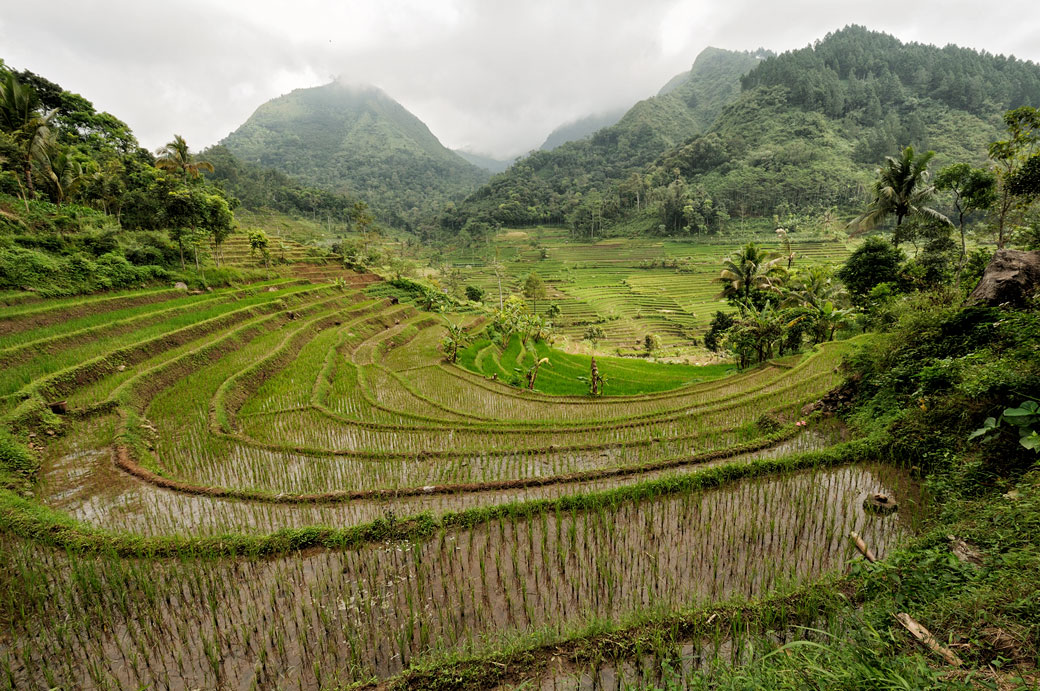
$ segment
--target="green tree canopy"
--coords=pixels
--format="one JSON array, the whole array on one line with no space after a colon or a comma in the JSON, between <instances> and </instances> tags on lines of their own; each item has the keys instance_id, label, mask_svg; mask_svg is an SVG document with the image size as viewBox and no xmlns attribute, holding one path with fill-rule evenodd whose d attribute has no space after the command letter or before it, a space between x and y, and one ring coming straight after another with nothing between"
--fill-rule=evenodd
<instances>
[{"instance_id":1,"label":"green tree canopy","mask_svg":"<svg viewBox=\"0 0 1040 691\"><path fill-rule=\"evenodd\" d=\"M715 281L722 284L723 288L717 297L724 298L737 305L748 304L763 305L770 290L774 287L774 282L782 272L782 258L750 242L723 262L723 268Z\"/></svg>"},{"instance_id":2,"label":"green tree canopy","mask_svg":"<svg viewBox=\"0 0 1040 691\"><path fill-rule=\"evenodd\" d=\"M877 179L874 184L872 200L864 212L848 225L859 232L869 230L879 225L889 217L896 217L896 232L893 236L893 243L899 244L899 228L907 217L918 215L949 224L949 219L939 212L927 206L935 195L936 187L928 183L929 178L928 165L935 153L929 150L917 156L912 146L907 146L898 157L888 156L882 167L877 170Z\"/></svg>"},{"instance_id":3,"label":"green tree canopy","mask_svg":"<svg viewBox=\"0 0 1040 691\"><path fill-rule=\"evenodd\" d=\"M873 288L882 283L892 283L898 281L900 268L906 257L901 250L877 236L867 237L865 242L853 252L835 275L844 283L856 302L863 301Z\"/></svg>"}]
</instances>

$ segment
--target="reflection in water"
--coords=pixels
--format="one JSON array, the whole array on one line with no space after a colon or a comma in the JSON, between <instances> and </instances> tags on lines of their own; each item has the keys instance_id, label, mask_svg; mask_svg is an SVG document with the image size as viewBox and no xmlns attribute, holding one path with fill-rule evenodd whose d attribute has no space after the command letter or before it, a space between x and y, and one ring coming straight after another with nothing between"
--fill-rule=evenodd
<instances>
[{"instance_id":1,"label":"reflection in water","mask_svg":"<svg viewBox=\"0 0 1040 691\"><path fill-rule=\"evenodd\" d=\"M79 560L71 571L63 555L48 553L41 567L57 581L49 591L55 594L29 624L28 637L14 641L7 652L25 679L39 679L39 660L65 660L60 677L70 686L85 685L93 675L115 676L124 687L169 679L173 685L213 687L222 678L265 686L278 685L280 671L292 669L293 682L307 689L327 686L334 669L336 683L392 674L421 656L474 651L521 633L543 630L548 635L598 619L622 621L629 616L784 590L840 567L850 555L847 533L856 529L880 556L912 528L914 490L905 475L886 466L863 465L745 480L720 488L573 513L548 513L528 519L504 519L470 529L439 533L422 542L381 544L348 551L323 551L267 560ZM861 500L875 490L893 494L903 508L889 517L864 513ZM74 610L87 620L71 625L79 634L69 637L59 625ZM15 558L39 564L40 554L29 548L11 550ZM90 625L92 615L105 625Z\"/></svg>"}]
</instances>

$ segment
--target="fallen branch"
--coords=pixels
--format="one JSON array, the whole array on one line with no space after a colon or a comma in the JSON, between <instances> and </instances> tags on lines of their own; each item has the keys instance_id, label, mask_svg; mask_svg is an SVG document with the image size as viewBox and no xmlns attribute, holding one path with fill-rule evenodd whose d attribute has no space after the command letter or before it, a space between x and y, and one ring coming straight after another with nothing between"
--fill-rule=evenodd
<instances>
[{"instance_id":1,"label":"fallen branch","mask_svg":"<svg viewBox=\"0 0 1040 691\"><path fill-rule=\"evenodd\" d=\"M939 643L929 631L922 625L906 613L899 613L894 616L915 638L924 644L931 650L942 657L950 664L954 666L961 666L963 662L951 649Z\"/></svg>"},{"instance_id":2,"label":"fallen branch","mask_svg":"<svg viewBox=\"0 0 1040 691\"><path fill-rule=\"evenodd\" d=\"M873 563L877 561L876 557L872 551L868 547L864 541L856 531L851 531L849 536L857 550L863 555L868 562Z\"/></svg>"}]
</instances>

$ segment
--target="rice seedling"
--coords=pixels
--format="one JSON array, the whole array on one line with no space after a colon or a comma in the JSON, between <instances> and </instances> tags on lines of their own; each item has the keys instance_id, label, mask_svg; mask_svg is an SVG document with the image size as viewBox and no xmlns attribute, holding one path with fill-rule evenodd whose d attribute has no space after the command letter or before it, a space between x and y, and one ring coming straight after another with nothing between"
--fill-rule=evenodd
<instances>
[{"instance_id":1,"label":"rice seedling","mask_svg":"<svg viewBox=\"0 0 1040 691\"><path fill-rule=\"evenodd\" d=\"M846 537L854 529L881 555L916 529L917 490L903 471L870 462L869 444L846 440L840 425L796 425L803 407L840 382L837 366L857 341L828 343L806 354L748 371L602 359L615 394L591 399L563 384L588 367L584 356L547 352L542 345L474 343L452 366L440 351L441 321L409 304L393 304L363 276L355 284L309 283L301 277L198 295L159 290L59 301L13 301L0 315L0 407L12 451L0 456L0 546L7 560L0 568L0 687L335 687L368 682L455 657L493 653L737 600L792 597L840 569L851 556ZM575 679L662 680L662 660L676 661L680 674L730 644L738 660L752 644L734 627L677 650L673 640L641 648L626 663L567 670ZM624 280L659 325L696 323L674 312L693 298L657 273ZM522 391L501 381L515 369L544 356L551 362L538 376L544 391ZM863 498L871 491L894 494L903 509L885 517L863 511ZM605 309L608 299L590 284L549 279ZM482 317L467 313L459 322L478 329ZM651 294L675 289L667 300Z\"/></svg>"}]
</instances>

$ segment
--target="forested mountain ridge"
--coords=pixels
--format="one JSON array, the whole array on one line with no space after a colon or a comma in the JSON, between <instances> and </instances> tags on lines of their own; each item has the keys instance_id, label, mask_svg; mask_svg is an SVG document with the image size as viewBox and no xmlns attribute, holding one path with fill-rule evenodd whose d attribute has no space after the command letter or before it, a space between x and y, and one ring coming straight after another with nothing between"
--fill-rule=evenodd
<instances>
[{"instance_id":1,"label":"forested mountain ridge","mask_svg":"<svg viewBox=\"0 0 1040 691\"><path fill-rule=\"evenodd\" d=\"M235 157L224 145L215 145L202 152L200 158L211 164L215 170L207 174L207 178L218 183L229 194L234 196L243 208L253 211L275 211L294 217L307 217L338 222L350 226L359 210L358 205L365 202L345 195L314 187L305 186L282 172L243 161Z\"/></svg>"},{"instance_id":2,"label":"forested mountain ridge","mask_svg":"<svg viewBox=\"0 0 1040 691\"><path fill-rule=\"evenodd\" d=\"M688 73L668 82L675 87L664 93L637 103L614 125L595 132L590 138L568 142L550 151L534 152L482 187L459 207L451 206L441 220L442 227L458 230L471 217L505 224L562 223L581 201L581 195L622 180L648 164L669 148L704 130L723 106L739 94L741 76L758 64L763 54L707 48L699 55Z\"/></svg>"},{"instance_id":3,"label":"forested mountain ridge","mask_svg":"<svg viewBox=\"0 0 1040 691\"><path fill-rule=\"evenodd\" d=\"M743 77L741 97L725 108L709 131L667 152L647 171L653 179L665 178L678 172L691 194L707 196L716 208L725 207L730 215L771 215L779 208L804 209L853 206L862 202L863 186L871 177L875 165L907 145L936 152L935 167L959 160L981 165L986 159L988 144L1002 134L1002 113L1020 105L1040 105L1040 65L954 46L939 47L901 42L894 37L851 25L808 47L767 59Z\"/></svg>"},{"instance_id":4,"label":"forested mountain ridge","mask_svg":"<svg viewBox=\"0 0 1040 691\"><path fill-rule=\"evenodd\" d=\"M960 160L978 165L986 160L988 144L1001 136L1003 112L1017 106L1040 104L1040 65L951 45L944 48L900 41L889 35L850 25L804 48L771 57L706 49L686 79L675 78L662 89L665 95L639 103L615 126L596 133L591 139L526 157L473 195L461 208L450 207L440 222L448 232L474 219L491 224L565 223L579 234L590 235L619 222L657 234L690 234L720 231L728 218L849 210L861 204L875 166L907 145L936 151L935 167ZM732 79L732 57L741 55L754 62ZM680 120L694 134L675 140ZM685 111L676 103L688 98Z\"/></svg>"},{"instance_id":5,"label":"forested mountain ridge","mask_svg":"<svg viewBox=\"0 0 1040 691\"><path fill-rule=\"evenodd\" d=\"M487 178L488 174L443 146L421 120L376 87L350 87L335 82L323 86L296 90L261 105L248 120L221 142L230 152L248 162L279 170L308 185L367 199L382 219L399 224L416 218L420 212L445 199L466 193Z\"/></svg>"}]
</instances>

